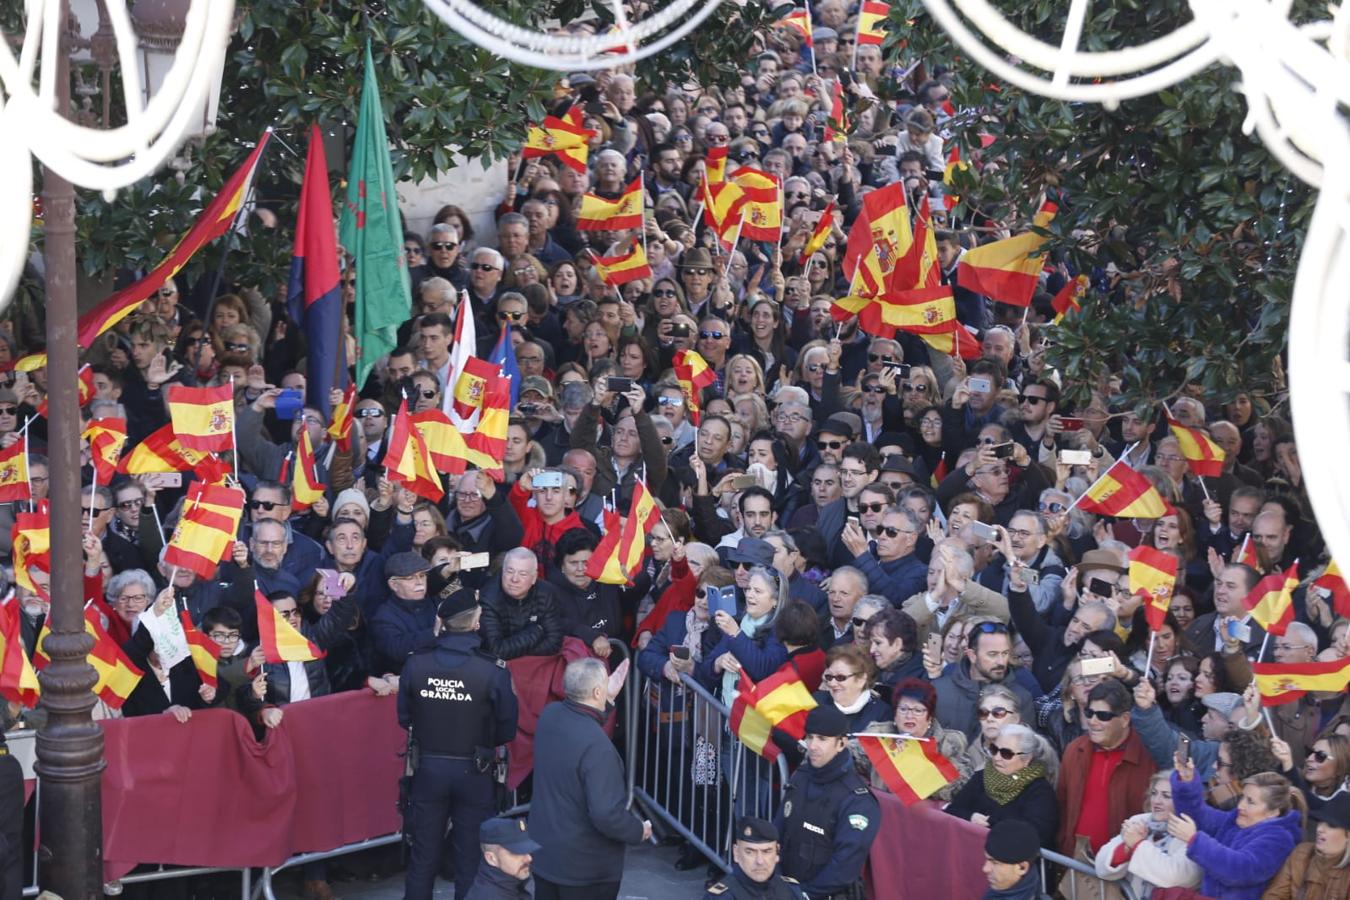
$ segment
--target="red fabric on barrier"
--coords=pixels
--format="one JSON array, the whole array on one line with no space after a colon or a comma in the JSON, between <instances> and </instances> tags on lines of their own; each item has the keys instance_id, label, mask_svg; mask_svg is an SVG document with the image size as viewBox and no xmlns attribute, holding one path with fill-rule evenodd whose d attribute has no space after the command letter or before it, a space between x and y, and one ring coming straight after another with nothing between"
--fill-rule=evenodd
<instances>
[{"instance_id":1,"label":"red fabric on barrier","mask_svg":"<svg viewBox=\"0 0 1350 900\"><path fill-rule=\"evenodd\" d=\"M518 703L517 735L508 746L509 765L507 785L508 790L515 790L531 773L533 765L533 743L538 717L549 703L563 698L562 677L567 663L590 655L590 650L582 640L570 636L565 638L560 653L552 656L525 656L507 661Z\"/></svg>"},{"instance_id":2,"label":"red fabric on barrier","mask_svg":"<svg viewBox=\"0 0 1350 900\"><path fill-rule=\"evenodd\" d=\"M869 900L980 900L989 886L982 872L986 829L942 812L935 804L925 800L907 809L893 794L874 790L882 811L882 823L869 855L867 886Z\"/></svg>"},{"instance_id":3,"label":"red fabric on barrier","mask_svg":"<svg viewBox=\"0 0 1350 900\"><path fill-rule=\"evenodd\" d=\"M296 851L329 849L351 841L389 833L397 828L396 796L403 761L396 756L405 734L397 725L396 699L363 691L338 694L286 706L282 724L256 743L250 726L241 716L226 710L199 711L184 725L167 715L102 721L108 765L102 785L105 878L116 879L142 862L228 867L277 865Z\"/></svg>"}]
</instances>

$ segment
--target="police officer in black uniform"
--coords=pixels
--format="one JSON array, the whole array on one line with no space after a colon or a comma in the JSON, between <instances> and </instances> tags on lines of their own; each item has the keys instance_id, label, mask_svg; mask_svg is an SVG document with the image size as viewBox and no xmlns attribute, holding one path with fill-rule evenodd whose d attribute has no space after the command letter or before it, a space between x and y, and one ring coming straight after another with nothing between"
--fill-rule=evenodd
<instances>
[{"instance_id":1,"label":"police officer in black uniform","mask_svg":"<svg viewBox=\"0 0 1350 900\"><path fill-rule=\"evenodd\" d=\"M465 900L529 900L531 895L528 889L531 878L532 854L541 847L529 836L526 820L497 817L486 821L481 826L479 834L484 864L479 867L476 879Z\"/></svg>"},{"instance_id":2,"label":"police officer in black uniform","mask_svg":"<svg viewBox=\"0 0 1350 900\"><path fill-rule=\"evenodd\" d=\"M505 663L481 648L477 633L481 610L476 592L460 588L456 575L447 563L428 572L427 600L439 603L436 642L409 655L399 683L398 712L401 726L412 729L416 767L412 780L407 820L412 853L405 884L406 900L431 900L448 820L453 822L452 840L457 898L468 894L480 861L479 827L495 812L492 773L496 747L509 743L517 733L517 702Z\"/></svg>"},{"instance_id":3,"label":"police officer in black uniform","mask_svg":"<svg viewBox=\"0 0 1350 900\"><path fill-rule=\"evenodd\" d=\"M832 703L813 709L807 716L804 742L807 761L793 774L775 822L782 837L782 872L798 881L809 900L862 900L861 877L866 858L880 826L880 807L856 769L852 755L847 748L848 720Z\"/></svg>"},{"instance_id":4,"label":"police officer in black uniform","mask_svg":"<svg viewBox=\"0 0 1350 900\"><path fill-rule=\"evenodd\" d=\"M781 875L778 871L780 853L778 832L772 823L759 818L745 817L737 821L732 852L734 867L729 875L710 886L704 896L704 900L802 900L803 894L794 879Z\"/></svg>"}]
</instances>

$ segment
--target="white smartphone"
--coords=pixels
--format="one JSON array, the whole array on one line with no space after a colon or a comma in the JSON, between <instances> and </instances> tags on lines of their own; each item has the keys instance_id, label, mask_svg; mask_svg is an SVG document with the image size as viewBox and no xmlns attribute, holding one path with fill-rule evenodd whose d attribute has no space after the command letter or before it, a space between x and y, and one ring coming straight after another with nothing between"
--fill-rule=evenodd
<instances>
[{"instance_id":1,"label":"white smartphone","mask_svg":"<svg viewBox=\"0 0 1350 900\"><path fill-rule=\"evenodd\" d=\"M1104 657L1081 659L1080 668L1080 673L1085 676L1104 675L1108 675L1115 671L1114 659L1109 656Z\"/></svg>"},{"instance_id":2,"label":"white smartphone","mask_svg":"<svg viewBox=\"0 0 1350 900\"><path fill-rule=\"evenodd\" d=\"M1092 458L1091 452L1086 450L1060 450L1058 456L1059 462L1066 465L1090 465Z\"/></svg>"},{"instance_id":3,"label":"white smartphone","mask_svg":"<svg viewBox=\"0 0 1350 900\"><path fill-rule=\"evenodd\" d=\"M479 552L466 554L460 558L460 570L463 571L488 567L490 560L490 552Z\"/></svg>"}]
</instances>

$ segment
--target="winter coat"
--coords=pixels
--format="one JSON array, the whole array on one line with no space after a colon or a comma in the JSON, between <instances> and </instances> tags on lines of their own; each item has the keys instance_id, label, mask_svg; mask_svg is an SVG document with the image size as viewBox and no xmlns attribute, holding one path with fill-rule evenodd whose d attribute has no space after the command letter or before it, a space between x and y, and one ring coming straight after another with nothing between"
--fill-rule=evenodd
<instances>
[{"instance_id":1,"label":"winter coat","mask_svg":"<svg viewBox=\"0 0 1350 900\"><path fill-rule=\"evenodd\" d=\"M1107 789L1108 829L1113 832L1119 829L1121 823L1138 809L1157 767L1148 752L1138 732L1132 728L1122 747L1123 754L1119 764L1113 772ZM1081 814L1095 747L1086 733L1069 744L1062 757L1057 790L1060 808L1059 837L1057 844L1060 853L1073 857L1076 842L1074 832Z\"/></svg>"},{"instance_id":2,"label":"winter coat","mask_svg":"<svg viewBox=\"0 0 1350 900\"><path fill-rule=\"evenodd\" d=\"M980 731L977 715L979 693L987 684L974 681L970 673L971 662L964 657L957 664L949 666L933 683L937 696L936 718L944 727L958 730L964 733L968 741L974 740ZM1023 722L1035 722L1034 700L1030 693L1019 684L1010 667L1001 684L1011 690L1019 699L1019 713Z\"/></svg>"},{"instance_id":3,"label":"winter coat","mask_svg":"<svg viewBox=\"0 0 1350 900\"><path fill-rule=\"evenodd\" d=\"M1144 899L1153 888L1177 887L1198 888L1203 874L1197 864L1187 857L1187 844L1167 834L1165 828L1160 830L1160 840L1145 838L1137 844L1130 856L1121 865L1112 865L1113 858L1124 839L1118 835L1102 846L1095 857L1095 866L1098 876L1107 881L1127 880L1135 896ZM1148 826L1151 820L1150 814L1144 813L1131 817L1130 821L1138 821Z\"/></svg>"},{"instance_id":4,"label":"winter coat","mask_svg":"<svg viewBox=\"0 0 1350 900\"><path fill-rule=\"evenodd\" d=\"M485 649L506 660L532 655L547 656L557 654L561 649L564 635L558 610L551 586L544 582L537 582L523 600L518 600L507 595L501 588L500 579L495 579L482 594L482 613L480 627Z\"/></svg>"},{"instance_id":5,"label":"winter coat","mask_svg":"<svg viewBox=\"0 0 1350 900\"><path fill-rule=\"evenodd\" d=\"M1350 897L1350 868L1337 868L1329 860L1317 853L1313 843L1305 842L1295 848L1262 896L1262 900L1340 900Z\"/></svg>"},{"instance_id":6,"label":"winter coat","mask_svg":"<svg viewBox=\"0 0 1350 900\"><path fill-rule=\"evenodd\" d=\"M1058 822L1058 812L1054 788L1044 776L1033 778L1009 803L1001 805L988 794L985 787L983 773L976 773L953 797L945 812L967 820L977 813L987 816L990 827L1004 820L1017 819L1030 823L1037 828L1041 846L1050 846L1054 839Z\"/></svg>"}]
</instances>

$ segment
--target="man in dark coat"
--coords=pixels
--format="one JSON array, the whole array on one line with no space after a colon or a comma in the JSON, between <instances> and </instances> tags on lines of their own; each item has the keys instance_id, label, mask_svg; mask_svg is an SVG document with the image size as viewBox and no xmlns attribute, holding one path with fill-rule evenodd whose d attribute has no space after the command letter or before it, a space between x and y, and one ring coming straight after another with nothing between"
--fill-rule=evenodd
<instances>
[{"instance_id":1,"label":"man in dark coat","mask_svg":"<svg viewBox=\"0 0 1350 900\"><path fill-rule=\"evenodd\" d=\"M619 687L610 690L608 673L603 663L591 657L570 662L563 674L565 701L551 704L541 713L536 732L536 746L551 750L536 757L529 831L542 846L534 856L535 900L616 900L622 879L625 847L651 838L651 824L628 811L623 762L602 728Z\"/></svg>"}]
</instances>

